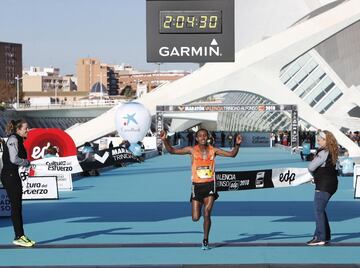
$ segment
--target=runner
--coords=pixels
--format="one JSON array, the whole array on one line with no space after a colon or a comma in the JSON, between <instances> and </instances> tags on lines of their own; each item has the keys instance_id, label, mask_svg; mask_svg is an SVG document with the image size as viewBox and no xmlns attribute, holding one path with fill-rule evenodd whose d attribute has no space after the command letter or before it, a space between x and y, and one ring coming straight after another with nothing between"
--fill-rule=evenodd
<instances>
[{"instance_id":1,"label":"runner","mask_svg":"<svg viewBox=\"0 0 360 268\"><path fill-rule=\"evenodd\" d=\"M211 224L211 213L214 202L218 197L216 190L215 175L215 163L214 159L216 155L227 157L234 157L237 155L242 139L239 134L236 138L236 143L234 148L230 151L221 150L208 144L210 136L206 129L200 129L196 132L195 139L198 145L184 147L179 149L172 147L167 138L166 131L161 131L160 136L164 143L165 147L169 153L182 155L186 154L190 154L192 159L192 192L191 196L192 210L192 220L197 221L200 219L202 207L204 207L203 215L204 221L203 225L204 235L202 246L203 251L209 249L208 240L209 242L209 235Z\"/></svg>"}]
</instances>

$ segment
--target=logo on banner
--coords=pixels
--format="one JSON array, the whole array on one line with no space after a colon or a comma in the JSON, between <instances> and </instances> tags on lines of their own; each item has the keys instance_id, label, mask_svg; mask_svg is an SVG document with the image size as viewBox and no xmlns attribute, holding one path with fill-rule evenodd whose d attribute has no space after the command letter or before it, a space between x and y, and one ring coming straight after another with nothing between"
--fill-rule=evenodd
<instances>
[{"instance_id":1,"label":"logo on banner","mask_svg":"<svg viewBox=\"0 0 360 268\"><path fill-rule=\"evenodd\" d=\"M94 155L94 158L98 161L103 164L105 163L109 156L109 152L105 152L103 156L100 156L97 154Z\"/></svg>"},{"instance_id":2,"label":"logo on banner","mask_svg":"<svg viewBox=\"0 0 360 268\"><path fill-rule=\"evenodd\" d=\"M234 191L239 189L240 185L239 182L235 181L233 182L231 182L229 187L229 191L230 190Z\"/></svg>"},{"instance_id":3,"label":"logo on banner","mask_svg":"<svg viewBox=\"0 0 360 268\"><path fill-rule=\"evenodd\" d=\"M135 158L133 154L124 148L118 147L120 148L116 148L111 151L111 154L115 162L116 161L129 159L133 159Z\"/></svg>"},{"instance_id":4,"label":"logo on banner","mask_svg":"<svg viewBox=\"0 0 360 268\"><path fill-rule=\"evenodd\" d=\"M134 114L129 115L131 114L128 114L122 118L128 120L125 122L124 120L123 125L125 126L129 125L131 121L132 122L136 125L138 125L137 120L136 122L135 117L136 113L132 113Z\"/></svg>"},{"instance_id":5,"label":"logo on banner","mask_svg":"<svg viewBox=\"0 0 360 268\"><path fill-rule=\"evenodd\" d=\"M284 182L289 183L290 186L292 182L295 181L296 175L295 173L291 173L289 169L286 173L280 173L279 176L279 180L280 182Z\"/></svg>"},{"instance_id":6,"label":"logo on banner","mask_svg":"<svg viewBox=\"0 0 360 268\"><path fill-rule=\"evenodd\" d=\"M250 179L246 179L247 175L249 174L244 174L244 176L238 175L234 173L216 173L216 186L222 188L222 190L226 189L226 191L234 191L239 190L242 188L248 188L250 184Z\"/></svg>"},{"instance_id":7,"label":"logo on banner","mask_svg":"<svg viewBox=\"0 0 360 268\"><path fill-rule=\"evenodd\" d=\"M71 172L73 169L72 165L71 167L71 162L63 161L57 161L53 160L55 161L48 161L45 163L47 166L47 170L50 171L56 171L67 172Z\"/></svg>"},{"instance_id":8,"label":"logo on banner","mask_svg":"<svg viewBox=\"0 0 360 268\"><path fill-rule=\"evenodd\" d=\"M26 149L31 161L40 159L44 157L45 151L49 146L55 146L59 149L58 154L59 157L76 156L77 152L75 144L71 137L67 133L60 129L54 128L46 128L48 129L41 128L37 128L29 131L28 136L24 143Z\"/></svg>"},{"instance_id":9,"label":"logo on banner","mask_svg":"<svg viewBox=\"0 0 360 268\"><path fill-rule=\"evenodd\" d=\"M33 177L29 175L30 169L25 167L20 167L18 172L22 182L22 200L39 199L58 199L58 191L57 180L56 176L39 176Z\"/></svg>"},{"instance_id":10,"label":"logo on banner","mask_svg":"<svg viewBox=\"0 0 360 268\"><path fill-rule=\"evenodd\" d=\"M214 56L218 57L223 55L220 51L220 48L216 39L213 39L210 45L211 46L202 46L196 47L192 46L170 47L160 47L159 51L159 55L163 57L188 57L201 56L199 57L206 56Z\"/></svg>"},{"instance_id":11,"label":"logo on banner","mask_svg":"<svg viewBox=\"0 0 360 268\"><path fill-rule=\"evenodd\" d=\"M309 172L307 168L280 168L276 169L272 169L272 181L274 185L274 187L281 187L296 186L305 183L309 182L312 180L312 176Z\"/></svg>"},{"instance_id":12,"label":"logo on banner","mask_svg":"<svg viewBox=\"0 0 360 268\"><path fill-rule=\"evenodd\" d=\"M258 172L256 175L256 177L255 184L256 188L262 188L264 187L265 173L263 170L262 172Z\"/></svg>"}]
</instances>

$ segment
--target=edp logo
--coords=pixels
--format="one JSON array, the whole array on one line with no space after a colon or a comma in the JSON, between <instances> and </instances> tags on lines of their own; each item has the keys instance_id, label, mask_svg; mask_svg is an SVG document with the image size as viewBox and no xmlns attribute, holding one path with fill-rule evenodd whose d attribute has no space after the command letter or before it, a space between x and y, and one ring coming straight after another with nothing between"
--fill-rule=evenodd
<instances>
[{"instance_id":1,"label":"edp logo","mask_svg":"<svg viewBox=\"0 0 360 268\"><path fill-rule=\"evenodd\" d=\"M279 181L282 182L289 182L289 185L291 185L291 181L292 183L295 179L296 175L295 173L290 173L290 170L289 170L285 173L280 173L279 177Z\"/></svg>"}]
</instances>

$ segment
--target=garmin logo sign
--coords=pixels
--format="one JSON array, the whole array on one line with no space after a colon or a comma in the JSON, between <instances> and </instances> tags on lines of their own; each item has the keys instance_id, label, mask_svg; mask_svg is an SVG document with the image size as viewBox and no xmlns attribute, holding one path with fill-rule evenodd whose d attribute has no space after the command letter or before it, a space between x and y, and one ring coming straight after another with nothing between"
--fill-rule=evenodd
<instances>
[{"instance_id":1,"label":"garmin logo sign","mask_svg":"<svg viewBox=\"0 0 360 268\"><path fill-rule=\"evenodd\" d=\"M235 62L234 16L234 0L146 0L146 28L147 62L161 63L164 62L190 62L195 63L218 62Z\"/></svg>"},{"instance_id":2,"label":"garmin logo sign","mask_svg":"<svg viewBox=\"0 0 360 268\"><path fill-rule=\"evenodd\" d=\"M192 47L187 46L175 47L170 48L165 46L160 48L159 50L159 54L163 57L190 57L197 56L201 57L206 56L212 57L213 56L218 57L223 55L220 53L220 49L216 40L214 38L209 46L201 46L197 47L191 46Z\"/></svg>"}]
</instances>

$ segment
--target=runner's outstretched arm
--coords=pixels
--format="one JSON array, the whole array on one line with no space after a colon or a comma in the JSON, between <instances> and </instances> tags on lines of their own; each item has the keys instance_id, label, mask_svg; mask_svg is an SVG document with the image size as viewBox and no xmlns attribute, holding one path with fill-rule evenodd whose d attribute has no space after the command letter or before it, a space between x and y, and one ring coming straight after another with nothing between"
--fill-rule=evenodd
<instances>
[{"instance_id":1,"label":"runner's outstretched arm","mask_svg":"<svg viewBox=\"0 0 360 268\"><path fill-rule=\"evenodd\" d=\"M217 148L215 148L215 154L220 156L229 157L236 157L236 156L238 153L242 139L241 135L237 135L236 138L236 143L234 147L231 151L227 151Z\"/></svg>"},{"instance_id":2,"label":"runner's outstretched arm","mask_svg":"<svg viewBox=\"0 0 360 268\"><path fill-rule=\"evenodd\" d=\"M164 144L167 151L171 154L177 154L182 155L187 154L191 154L193 149L189 146L181 148L178 149L172 146L169 142L167 138L167 134L165 131L161 131L160 133L160 137Z\"/></svg>"}]
</instances>

